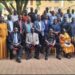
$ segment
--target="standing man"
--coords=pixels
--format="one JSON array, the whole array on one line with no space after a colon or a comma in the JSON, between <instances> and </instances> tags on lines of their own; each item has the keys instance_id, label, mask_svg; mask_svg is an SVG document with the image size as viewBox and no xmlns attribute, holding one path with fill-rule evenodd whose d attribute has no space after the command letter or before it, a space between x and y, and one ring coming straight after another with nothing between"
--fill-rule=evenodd
<instances>
[{"instance_id":1,"label":"standing man","mask_svg":"<svg viewBox=\"0 0 75 75\"><path fill-rule=\"evenodd\" d=\"M41 20L41 16L39 14L38 17L34 24L35 30L39 35L39 39L41 46L42 49L41 50L42 52L44 45L44 35L45 25L43 21Z\"/></svg>"},{"instance_id":2,"label":"standing man","mask_svg":"<svg viewBox=\"0 0 75 75\"><path fill-rule=\"evenodd\" d=\"M31 30L31 33L27 33L26 36L26 56L27 54L26 59L30 59L31 57L31 50L30 50L32 46L35 47L35 56L33 56L37 59L39 59L39 38L37 32L36 34L33 27Z\"/></svg>"},{"instance_id":3,"label":"standing man","mask_svg":"<svg viewBox=\"0 0 75 75\"><path fill-rule=\"evenodd\" d=\"M16 23L14 22L18 21L18 15L16 10L14 10L14 12L11 16L13 22Z\"/></svg>"},{"instance_id":4,"label":"standing man","mask_svg":"<svg viewBox=\"0 0 75 75\"><path fill-rule=\"evenodd\" d=\"M51 26L51 22L49 21L49 17L47 16L45 16L45 18L43 22L44 22L45 26L45 30L44 31L45 35L48 33Z\"/></svg>"},{"instance_id":5,"label":"standing man","mask_svg":"<svg viewBox=\"0 0 75 75\"><path fill-rule=\"evenodd\" d=\"M14 30L14 25L10 15L8 15L7 25L8 29L8 32L9 34L13 32Z\"/></svg>"},{"instance_id":6,"label":"standing man","mask_svg":"<svg viewBox=\"0 0 75 75\"><path fill-rule=\"evenodd\" d=\"M23 22L26 23L27 23L28 19L28 14L27 10L25 10L23 16Z\"/></svg>"},{"instance_id":7,"label":"standing man","mask_svg":"<svg viewBox=\"0 0 75 75\"><path fill-rule=\"evenodd\" d=\"M31 21L31 17L28 17L28 19L27 24L26 22L23 26L23 31L26 33L31 33L31 28L33 27L33 23Z\"/></svg>"},{"instance_id":8,"label":"standing man","mask_svg":"<svg viewBox=\"0 0 75 75\"><path fill-rule=\"evenodd\" d=\"M31 22L33 22L34 24L35 19L35 15L33 11L33 8L31 6L30 11L28 14L31 18Z\"/></svg>"},{"instance_id":9,"label":"standing man","mask_svg":"<svg viewBox=\"0 0 75 75\"><path fill-rule=\"evenodd\" d=\"M74 9L72 9L72 13L71 14L72 18L75 18L75 13Z\"/></svg>"},{"instance_id":10,"label":"standing man","mask_svg":"<svg viewBox=\"0 0 75 75\"><path fill-rule=\"evenodd\" d=\"M34 13L35 17L35 20L34 21L38 20L37 19L38 14L38 10L36 8Z\"/></svg>"},{"instance_id":11,"label":"standing man","mask_svg":"<svg viewBox=\"0 0 75 75\"><path fill-rule=\"evenodd\" d=\"M21 61L22 52L21 41L21 35L18 31L18 28L16 26L14 29L14 32L10 34L8 38L9 38L9 42L10 52L10 59L13 59L13 52L15 49L16 53L16 61L20 63Z\"/></svg>"}]
</instances>

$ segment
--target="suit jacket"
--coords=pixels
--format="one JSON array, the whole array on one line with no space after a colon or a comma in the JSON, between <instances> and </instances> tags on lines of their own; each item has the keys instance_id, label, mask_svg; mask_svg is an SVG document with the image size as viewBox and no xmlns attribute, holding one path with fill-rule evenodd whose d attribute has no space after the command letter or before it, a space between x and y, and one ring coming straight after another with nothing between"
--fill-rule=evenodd
<instances>
[{"instance_id":1,"label":"suit jacket","mask_svg":"<svg viewBox=\"0 0 75 75\"><path fill-rule=\"evenodd\" d=\"M34 27L37 33L38 31L39 33L40 26L39 25L39 21L35 21L34 23ZM44 35L45 25L43 21L41 21L41 34Z\"/></svg>"},{"instance_id":2,"label":"suit jacket","mask_svg":"<svg viewBox=\"0 0 75 75\"><path fill-rule=\"evenodd\" d=\"M8 36L8 41L9 45L12 45L14 38L14 32L12 33ZM18 43L21 44L22 39L21 38L21 34L20 33L16 33L18 34Z\"/></svg>"},{"instance_id":3,"label":"suit jacket","mask_svg":"<svg viewBox=\"0 0 75 75\"><path fill-rule=\"evenodd\" d=\"M28 29L27 31L28 26L27 28L28 23L23 23L23 32L28 33ZM33 27L33 23L31 21L30 26L31 29Z\"/></svg>"},{"instance_id":4,"label":"suit jacket","mask_svg":"<svg viewBox=\"0 0 75 75\"><path fill-rule=\"evenodd\" d=\"M39 37L37 33L32 33L34 34L30 33L27 33L26 36L26 44L32 44L32 42L36 45L40 44L39 43Z\"/></svg>"},{"instance_id":5,"label":"suit jacket","mask_svg":"<svg viewBox=\"0 0 75 75\"><path fill-rule=\"evenodd\" d=\"M19 30L20 33L20 27L19 20L15 22L14 23L14 27L17 27ZM21 24L22 28L21 26L23 32L23 21Z\"/></svg>"},{"instance_id":6,"label":"suit jacket","mask_svg":"<svg viewBox=\"0 0 75 75\"><path fill-rule=\"evenodd\" d=\"M51 26L50 22L51 21L47 20L47 25L44 19L43 23L44 21L45 26L45 30L43 31L48 32Z\"/></svg>"}]
</instances>

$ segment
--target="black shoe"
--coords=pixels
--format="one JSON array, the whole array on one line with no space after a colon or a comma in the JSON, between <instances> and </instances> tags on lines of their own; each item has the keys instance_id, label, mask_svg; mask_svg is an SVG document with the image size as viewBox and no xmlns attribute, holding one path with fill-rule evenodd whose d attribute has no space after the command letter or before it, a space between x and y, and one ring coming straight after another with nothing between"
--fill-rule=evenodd
<instances>
[{"instance_id":1,"label":"black shoe","mask_svg":"<svg viewBox=\"0 0 75 75\"><path fill-rule=\"evenodd\" d=\"M67 56L68 59L72 58L70 57L72 56Z\"/></svg>"},{"instance_id":2,"label":"black shoe","mask_svg":"<svg viewBox=\"0 0 75 75\"><path fill-rule=\"evenodd\" d=\"M36 59L40 59L40 58L35 56L34 58Z\"/></svg>"},{"instance_id":3,"label":"black shoe","mask_svg":"<svg viewBox=\"0 0 75 75\"><path fill-rule=\"evenodd\" d=\"M20 59L16 59L17 62L20 63L21 63L21 60Z\"/></svg>"},{"instance_id":4,"label":"black shoe","mask_svg":"<svg viewBox=\"0 0 75 75\"><path fill-rule=\"evenodd\" d=\"M48 60L48 57L45 57L45 60Z\"/></svg>"},{"instance_id":5,"label":"black shoe","mask_svg":"<svg viewBox=\"0 0 75 75\"><path fill-rule=\"evenodd\" d=\"M11 61L13 58L10 58Z\"/></svg>"},{"instance_id":6,"label":"black shoe","mask_svg":"<svg viewBox=\"0 0 75 75\"><path fill-rule=\"evenodd\" d=\"M31 59L31 57L26 57L26 61L27 60Z\"/></svg>"},{"instance_id":7,"label":"black shoe","mask_svg":"<svg viewBox=\"0 0 75 75\"><path fill-rule=\"evenodd\" d=\"M58 55L56 58L60 60L61 60L61 59Z\"/></svg>"}]
</instances>

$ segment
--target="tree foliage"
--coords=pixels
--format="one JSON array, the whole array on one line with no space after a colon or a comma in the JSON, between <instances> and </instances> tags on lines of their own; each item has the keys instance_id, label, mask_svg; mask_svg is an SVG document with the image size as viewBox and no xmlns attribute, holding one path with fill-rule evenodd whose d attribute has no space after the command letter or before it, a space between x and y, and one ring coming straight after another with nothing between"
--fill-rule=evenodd
<instances>
[{"instance_id":1,"label":"tree foliage","mask_svg":"<svg viewBox=\"0 0 75 75\"><path fill-rule=\"evenodd\" d=\"M16 4L16 8L14 8L14 6L13 6L13 0L0 0L0 3L2 3L5 7L9 13L9 14L12 14L11 7L13 10L17 10L17 13L20 14L25 11L24 10L25 10L29 0L14 0ZM7 4L9 2L9 5ZM10 6L9 6L10 5Z\"/></svg>"}]
</instances>

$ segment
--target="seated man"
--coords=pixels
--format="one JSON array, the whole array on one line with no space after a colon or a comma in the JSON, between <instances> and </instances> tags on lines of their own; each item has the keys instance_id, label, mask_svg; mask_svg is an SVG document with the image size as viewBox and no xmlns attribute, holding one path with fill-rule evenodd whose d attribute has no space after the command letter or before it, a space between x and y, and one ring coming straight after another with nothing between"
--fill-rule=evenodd
<instances>
[{"instance_id":1,"label":"seated man","mask_svg":"<svg viewBox=\"0 0 75 75\"><path fill-rule=\"evenodd\" d=\"M17 54L17 56L16 54L17 58L16 61L20 63L21 61L22 50L21 47L22 49L21 44L21 35L18 31L18 28L16 26L14 29L14 32L10 34L8 38L9 38L8 42L9 42L10 56L10 59L14 58L13 57L13 51L15 50Z\"/></svg>"},{"instance_id":2,"label":"seated man","mask_svg":"<svg viewBox=\"0 0 75 75\"><path fill-rule=\"evenodd\" d=\"M26 52L26 56L27 54L26 58L29 59L31 58L31 50L30 50L33 45L35 48L35 58L38 59L39 59L39 38L38 34L34 32L34 28L32 28L31 31L31 33L27 33L26 36L26 50L25 48Z\"/></svg>"},{"instance_id":3,"label":"seated man","mask_svg":"<svg viewBox=\"0 0 75 75\"><path fill-rule=\"evenodd\" d=\"M66 31L67 30L63 29L63 33L61 34L60 35L60 40L61 46L63 50L63 52L66 54L64 55L68 58L71 58L71 53L74 53L74 47L72 43L71 44L71 39L69 35Z\"/></svg>"},{"instance_id":4,"label":"seated man","mask_svg":"<svg viewBox=\"0 0 75 75\"><path fill-rule=\"evenodd\" d=\"M59 56L60 52L60 46L56 40L56 39L53 29L50 29L48 35L45 35L45 41L46 45L45 54L45 60L49 59L48 58L48 56L49 48L54 47L56 47L56 58L61 59Z\"/></svg>"}]
</instances>

